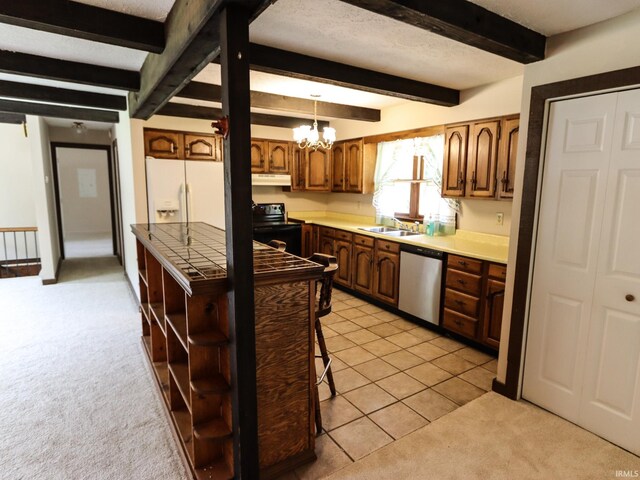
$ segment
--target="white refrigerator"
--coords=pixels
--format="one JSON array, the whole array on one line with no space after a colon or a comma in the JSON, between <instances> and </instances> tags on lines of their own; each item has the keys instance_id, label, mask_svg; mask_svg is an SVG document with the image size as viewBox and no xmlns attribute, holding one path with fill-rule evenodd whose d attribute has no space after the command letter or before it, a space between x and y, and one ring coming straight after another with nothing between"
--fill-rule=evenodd
<instances>
[{"instance_id":1,"label":"white refrigerator","mask_svg":"<svg viewBox=\"0 0 640 480\"><path fill-rule=\"evenodd\" d=\"M225 229L224 206L224 183L223 162L203 161L169 160L147 157L146 163L147 196L149 223L185 222L205 222L219 228Z\"/></svg>"}]
</instances>

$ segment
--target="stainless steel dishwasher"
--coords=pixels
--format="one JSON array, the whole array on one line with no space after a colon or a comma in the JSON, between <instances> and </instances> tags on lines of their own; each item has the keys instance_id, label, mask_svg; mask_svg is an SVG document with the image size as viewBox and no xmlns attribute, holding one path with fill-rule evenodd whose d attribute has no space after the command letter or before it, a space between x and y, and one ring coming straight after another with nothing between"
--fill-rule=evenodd
<instances>
[{"instance_id":1,"label":"stainless steel dishwasher","mask_svg":"<svg viewBox=\"0 0 640 480\"><path fill-rule=\"evenodd\" d=\"M442 287L443 252L427 248L408 245L401 245L399 291L399 309L427 322L439 325L440 304Z\"/></svg>"}]
</instances>

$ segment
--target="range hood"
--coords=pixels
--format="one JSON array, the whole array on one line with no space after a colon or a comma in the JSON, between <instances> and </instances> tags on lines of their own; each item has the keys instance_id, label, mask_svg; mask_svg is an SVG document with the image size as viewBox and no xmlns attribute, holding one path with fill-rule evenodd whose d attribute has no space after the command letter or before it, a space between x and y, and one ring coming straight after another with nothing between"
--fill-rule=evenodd
<instances>
[{"instance_id":1,"label":"range hood","mask_svg":"<svg viewBox=\"0 0 640 480\"><path fill-rule=\"evenodd\" d=\"M252 186L291 186L291 175L279 174L252 174Z\"/></svg>"}]
</instances>

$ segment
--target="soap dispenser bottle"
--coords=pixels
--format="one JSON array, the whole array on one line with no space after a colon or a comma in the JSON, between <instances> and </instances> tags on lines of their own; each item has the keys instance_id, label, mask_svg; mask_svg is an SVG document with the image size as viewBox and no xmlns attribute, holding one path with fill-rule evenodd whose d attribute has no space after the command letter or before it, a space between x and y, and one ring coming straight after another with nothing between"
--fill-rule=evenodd
<instances>
[{"instance_id":1,"label":"soap dispenser bottle","mask_svg":"<svg viewBox=\"0 0 640 480\"><path fill-rule=\"evenodd\" d=\"M425 228L426 234L429 236L433 236L434 234L434 226L435 228L434 221L432 215L429 215L429 218Z\"/></svg>"}]
</instances>

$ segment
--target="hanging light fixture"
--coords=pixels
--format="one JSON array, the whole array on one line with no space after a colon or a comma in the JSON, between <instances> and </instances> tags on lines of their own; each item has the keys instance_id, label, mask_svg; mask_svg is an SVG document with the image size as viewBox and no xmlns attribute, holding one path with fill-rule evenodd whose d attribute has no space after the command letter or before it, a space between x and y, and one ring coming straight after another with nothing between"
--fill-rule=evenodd
<instances>
[{"instance_id":1,"label":"hanging light fixture","mask_svg":"<svg viewBox=\"0 0 640 480\"><path fill-rule=\"evenodd\" d=\"M84 133L87 129L86 125L82 122L73 122L73 124L71 128L79 135Z\"/></svg>"},{"instance_id":2,"label":"hanging light fixture","mask_svg":"<svg viewBox=\"0 0 640 480\"><path fill-rule=\"evenodd\" d=\"M319 148L330 149L336 138L336 132L334 128L326 127L323 129L322 140L320 140L320 136L317 124L317 99L321 95L312 95L314 98L314 116L313 127L305 124L293 129L293 136L299 147L311 149L315 151Z\"/></svg>"}]
</instances>

